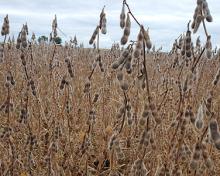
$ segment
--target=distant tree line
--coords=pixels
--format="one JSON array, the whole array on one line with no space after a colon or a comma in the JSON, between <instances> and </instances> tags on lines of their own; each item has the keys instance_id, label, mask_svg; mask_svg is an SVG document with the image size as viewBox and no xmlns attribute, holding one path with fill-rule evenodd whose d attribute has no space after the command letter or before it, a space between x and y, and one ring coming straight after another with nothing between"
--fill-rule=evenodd
<instances>
[{"instance_id":1,"label":"distant tree line","mask_svg":"<svg viewBox=\"0 0 220 176\"><path fill-rule=\"evenodd\" d=\"M39 43L44 42L48 42L48 37L47 37L43 35L39 37L38 40ZM60 37L56 37L53 39L56 44L61 44L62 43L62 39Z\"/></svg>"}]
</instances>

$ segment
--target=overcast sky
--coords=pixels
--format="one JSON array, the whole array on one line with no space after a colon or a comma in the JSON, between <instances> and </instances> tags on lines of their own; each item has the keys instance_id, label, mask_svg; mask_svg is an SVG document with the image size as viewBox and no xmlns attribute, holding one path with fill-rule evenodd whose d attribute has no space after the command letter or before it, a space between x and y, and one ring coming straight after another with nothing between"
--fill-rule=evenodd
<instances>
[{"instance_id":1,"label":"overcast sky","mask_svg":"<svg viewBox=\"0 0 220 176\"><path fill-rule=\"evenodd\" d=\"M106 36L101 35L101 41L100 46L105 48L110 47L112 43L120 41L121 36L123 32L119 26L119 17L122 5L122 0L35 0L0 0L0 24L2 25L4 16L8 13L10 22L10 34L16 37L21 28L22 24L26 22L28 23L30 33L34 32L37 36L44 35L48 36L51 30L51 24L55 14L57 14L58 26L67 36L58 31L58 34L65 40L76 35L79 42L83 42L85 46L88 46L89 39L98 23L100 12L104 5L106 5L105 9L107 16L107 28L108 32ZM194 10L196 6L196 0L182 0L178 1L174 0L127 0L133 13L137 18L146 28L149 27L152 41L157 47L163 46L165 50L170 49L175 38L185 31L187 23L192 18ZM216 46L216 45L220 46L220 5L219 0L208 0L210 10L214 20L213 23L207 24L208 31L212 36L213 45ZM135 40L138 32L138 27L132 20L132 34L130 38ZM201 28L195 36L200 35L204 43L204 32Z\"/></svg>"}]
</instances>

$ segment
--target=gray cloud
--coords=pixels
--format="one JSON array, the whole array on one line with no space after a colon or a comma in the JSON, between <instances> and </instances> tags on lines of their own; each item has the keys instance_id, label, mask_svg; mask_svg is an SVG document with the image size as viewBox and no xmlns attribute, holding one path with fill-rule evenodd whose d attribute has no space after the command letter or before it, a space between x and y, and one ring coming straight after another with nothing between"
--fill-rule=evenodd
<instances>
[{"instance_id":1,"label":"gray cloud","mask_svg":"<svg viewBox=\"0 0 220 176\"><path fill-rule=\"evenodd\" d=\"M107 25L108 32L106 36L101 36L101 46L106 47L110 47L112 43L120 41L121 36L123 31L119 28L119 17L122 1L116 0L89 0L85 1L79 0L55 0L51 1L47 0L30 1L26 0L8 0L6 1L0 1L0 24L2 24L5 15L9 14L11 34L16 36L20 29L23 23L27 22L31 32L34 32L38 35L49 35L51 28L51 23L55 13L57 14L59 27L67 36L66 38L60 31L59 33L62 38L66 40L75 35L78 37L78 40L88 46L89 39L99 20L99 14L103 6L106 5L107 21ZM150 28L150 34L153 42L158 48L162 45L164 49L169 49L176 37L186 30L187 23L192 17L196 2L191 0L178 1L170 0L165 1L157 0L140 0L136 1L132 0L127 0L134 14L139 20L145 26ZM220 35L217 30L220 28L220 11L219 13L220 4L215 0L209 0L209 6L215 22L206 25L212 35L213 45L220 45ZM132 32L131 39L135 39L139 29L137 25L133 21L132 26ZM204 36L204 31L200 29L198 33L195 37L199 35ZM204 43L206 39L202 37L203 41Z\"/></svg>"}]
</instances>

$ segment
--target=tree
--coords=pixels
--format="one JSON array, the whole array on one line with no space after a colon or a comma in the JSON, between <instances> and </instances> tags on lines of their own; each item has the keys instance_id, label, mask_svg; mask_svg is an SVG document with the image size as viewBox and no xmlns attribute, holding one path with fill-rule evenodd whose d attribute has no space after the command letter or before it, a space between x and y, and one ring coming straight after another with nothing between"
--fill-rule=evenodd
<instances>
[{"instance_id":1,"label":"tree","mask_svg":"<svg viewBox=\"0 0 220 176\"><path fill-rule=\"evenodd\" d=\"M56 37L55 36L54 41L56 44L61 44L62 43L62 39L60 37Z\"/></svg>"},{"instance_id":2,"label":"tree","mask_svg":"<svg viewBox=\"0 0 220 176\"><path fill-rule=\"evenodd\" d=\"M47 42L48 41L48 37L44 36L40 36L38 39L39 44L40 43L43 42Z\"/></svg>"},{"instance_id":3,"label":"tree","mask_svg":"<svg viewBox=\"0 0 220 176\"><path fill-rule=\"evenodd\" d=\"M75 46L76 47L78 43L78 42L75 34L73 42Z\"/></svg>"}]
</instances>

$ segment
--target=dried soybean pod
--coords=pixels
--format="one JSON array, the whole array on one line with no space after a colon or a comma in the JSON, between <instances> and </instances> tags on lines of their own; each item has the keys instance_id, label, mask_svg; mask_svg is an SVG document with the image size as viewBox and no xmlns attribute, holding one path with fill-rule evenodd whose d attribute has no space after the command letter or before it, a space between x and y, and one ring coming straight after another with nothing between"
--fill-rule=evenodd
<instances>
[{"instance_id":1,"label":"dried soybean pod","mask_svg":"<svg viewBox=\"0 0 220 176\"><path fill-rule=\"evenodd\" d=\"M186 55L187 57L191 57L191 31L189 29L190 21L188 24L188 29L186 33L185 43L186 47L185 50L186 48Z\"/></svg>"},{"instance_id":2,"label":"dried soybean pod","mask_svg":"<svg viewBox=\"0 0 220 176\"><path fill-rule=\"evenodd\" d=\"M198 109L197 116L196 115L195 125L198 129L202 129L204 124L204 114L203 105L201 104Z\"/></svg>"},{"instance_id":3,"label":"dried soybean pod","mask_svg":"<svg viewBox=\"0 0 220 176\"><path fill-rule=\"evenodd\" d=\"M131 23L129 14L127 14L126 22L124 31L124 35L129 36L130 35Z\"/></svg>"},{"instance_id":4,"label":"dried soybean pod","mask_svg":"<svg viewBox=\"0 0 220 176\"><path fill-rule=\"evenodd\" d=\"M186 38L185 40L186 36L183 36L183 39L181 49L181 55L184 56L186 52Z\"/></svg>"},{"instance_id":5,"label":"dried soybean pod","mask_svg":"<svg viewBox=\"0 0 220 176\"><path fill-rule=\"evenodd\" d=\"M104 7L100 15L100 24L101 32L102 34L106 34L107 33L107 29L106 26L107 22L106 15L104 11Z\"/></svg>"},{"instance_id":6,"label":"dried soybean pod","mask_svg":"<svg viewBox=\"0 0 220 176\"><path fill-rule=\"evenodd\" d=\"M198 14L195 21L195 25L193 29L194 29L193 32L195 34L197 32L200 25L203 19L203 16L199 14L199 16Z\"/></svg>"},{"instance_id":7,"label":"dried soybean pod","mask_svg":"<svg viewBox=\"0 0 220 176\"><path fill-rule=\"evenodd\" d=\"M219 139L220 139L219 129L218 124L216 120L217 119L211 119L211 121L209 123L210 136L211 138L214 142L218 140Z\"/></svg>"},{"instance_id":8,"label":"dried soybean pod","mask_svg":"<svg viewBox=\"0 0 220 176\"><path fill-rule=\"evenodd\" d=\"M144 34L144 39L146 43L147 48L150 49L151 49L152 45L149 34L149 29L148 27L147 31L143 28L142 27L143 36Z\"/></svg>"},{"instance_id":9,"label":"dried soybean pod","mask_svg":"<svg viewBox=\"0 0 220 176\"><path fill-rule=\"evenodd\" d=\"M99 31L99 26L97 26L92 35L91 40L90 38L89 43L91 46L94 42L94 40L95 40L97 35Z\"/></svg>"},{"instance_id":10,"label":"dried soybean pod","mask_svg":"<svg viewBox=\"0 0 220 176\"><path fill-rule=\"evenodd\" d=\"M201 46L200 36L198 36L196 40L196 47L200 48Z\"/></svg>"},{"instance_id":11,"label":"dried soybean pod","mask_svg":"<svg viewBox=\"0 0 220 176\"><path fill-rule=\"evenodd\" d=\"M194 148L194 152L192 153L192 157L190 163L190 168L193 170L197 170L199 166L199 162L201 158L201 144L199 143L197 143Z\"/></svg>"},{"instance_id":12,"label":"dried soybean pod","mask_svg":"<svg viewBox=\"0 0 220 176\"><path fill-rule=\"evenodd\" d=\"M121 44L124 45L126 44L128 40L128 36L124 35L123 35L121 39Z\"/></svg>"},{"instance_id":13,"label":"dried soybean pod","mask_svg":"<svg viewBox=\"0 0 220 176\"><path fill-rule=\"evenodd\" d=\"M123 4L120 16L120 27L123 29L125 26L125 16L126 18L125 11L125 7L124 2Z\"/></svg>"},{"instance_id":14,"label":"dried soybean pod","mask_svg":"<svg viewBox=\"0 0 220 176\"><path fill-rule=\"evenodd\" d=\"M128 38L130 34L130 30L131 26L130 17L128 13L127 16L127 17L125 26L123 35L121 39L121 44L124 45L128 42Z\"/></svg>"},{"instance_id":15,"label":"dried soybean pod","mask_svg":"<svg viewBox=\"0 0 220 176\"><path fill-rule=\"evenodd\" d=\"M209 9L208 8L207 13L206 20L209 22L213 22L213 19Z\"/></svg>"},{"instance_id":16,"label":"dried soybean pod","mask_svg":"<svg viewBox=\"0 0 220 176\"><path fill-rule=\"evenodd\" d=\"M211 59L212 55L212 48L211 37L210 34L207 38L206 45L205 44L206 51L206 55L208 59Z\"/></svg>"},{"instance_id":17,"label":"dried soybean pod","mask_svg":"<svg viewBox=\"0 0 220 176\"><path fill-rule=\"evenodd\" d=\"M137 39L137 40L133 54L134 56L134 58L139 58L139 57L141 54L141 50L143 46L143 38L142 29L140 29Z\"/></svg>"}]
</instances>

